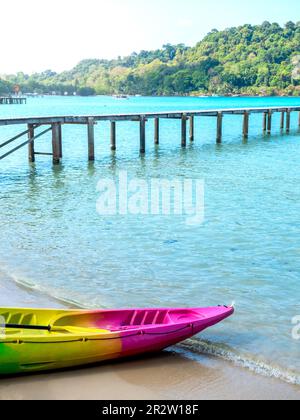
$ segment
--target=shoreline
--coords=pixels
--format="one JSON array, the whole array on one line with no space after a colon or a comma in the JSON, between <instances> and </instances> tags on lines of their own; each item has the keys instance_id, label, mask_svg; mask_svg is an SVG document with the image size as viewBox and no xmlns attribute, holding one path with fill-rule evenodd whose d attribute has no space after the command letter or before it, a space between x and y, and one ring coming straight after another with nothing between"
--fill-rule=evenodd
<instances>
[{"instance_id":1,"label":"shoreline","mask_svg":"<svg viewBox=\"0 0 300 420\"><path fill-rule=\"evenodd\" d=\"M76 399L139 400L147 399L153 400L160 399L187 400L241 399L264 399L273 400L300 399L300 387L277 379L263 376L236 365L219 357L206 354L194 354L179 346L158 354L122 361L115 361L99 365L71 370L0 379L0 400L9 399L65 399L72 400ZM37 291L28 289L8 280L0 282L0 306L7 306L7 300L12 302L8 306L69 308L73 306Z\"/></svg>"}]
</instances>

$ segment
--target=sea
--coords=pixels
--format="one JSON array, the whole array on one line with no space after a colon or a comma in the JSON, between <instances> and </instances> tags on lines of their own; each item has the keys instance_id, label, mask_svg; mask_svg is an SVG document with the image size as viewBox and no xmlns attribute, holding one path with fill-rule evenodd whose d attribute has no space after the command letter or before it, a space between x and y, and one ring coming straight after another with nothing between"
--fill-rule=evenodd
<instances>
[{"instance_id":1,"label":"sea","mask_svg":"<svg viewBox=\"0 0 300 420\"><path fill-rule=\"evenodd\" d=\"M0 161L0 294L11 284L15 293L0 296L1 306L17 306L25 287L35 297L37 306L41 295L84 308L182 307L202 307L234 303L236 311L233 317L186 343L184 347L195 354L210 354L261 374L300 385L300 217L300 134L298 113L292 113L290 134L280 130L280 114L274 114L271 137L262 131L262 114L251 114L249 137L246 141L242 135L242 116L224 115L223 142L216 145L216 118L201 117L195 119L195 140L182 149L180 120L165 119L160 122L160 146L154 145L154 125L152 120L147 121L145 157L139 154L139 123L132 121L117 123L117 152L110 151L110 126L107 121L95 125L95 162L87 162L87 127L78 125L63 126L63 157L61 165L53 166L51 157L37 155L35 164L29 164L26 147ZM106 96L94 97L53 97L28 98L27 105L0 105L0 119L9 117L117 114L233 108L288 106L300 106L300 98L230 98L132 97L121 99ZM183 183L188 180L203 182L203 216L200 223L187 223L186 214L141 214L137 212L102 214L99 210L99 183L114 184L125 174L139 185L151 185L152 180L166 180ZM0 144L27 128L20 126L0 127ZM49 133L36 140L35 149L39 152L51 152L51 137ZM9 150L8 146L0 149L0 156Z\"/></svg>"}]
</instances>

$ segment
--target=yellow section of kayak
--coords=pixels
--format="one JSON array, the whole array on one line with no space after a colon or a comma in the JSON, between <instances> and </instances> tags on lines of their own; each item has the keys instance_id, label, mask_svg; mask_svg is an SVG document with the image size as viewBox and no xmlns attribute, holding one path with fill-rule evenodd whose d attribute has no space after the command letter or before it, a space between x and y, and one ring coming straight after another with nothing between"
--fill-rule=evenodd
<instances>
[{"instance_id":1,"label":"yellow section of kayak","mask_svg":"<svg viewBox=\"0 0 300 420\"><path fill-rule=\"evenodd\" d=\"M94 317L90 316L91 311L75 311L12 309L6 310L0 308L0 324L8 324L34 326L41 325L52 326L52 331L27 330L4 328L0 332L0 374L14 374L60 369L99 362L119 357L122 351L122 341L118 334L105 329L97 328L94 324ZM70 322L73 318L75 325L64 325L64 320ZM81 326L75 324L79 322L88 324ZM87 327L90 319L91 327Z\"/></svg>"}]
</instances>

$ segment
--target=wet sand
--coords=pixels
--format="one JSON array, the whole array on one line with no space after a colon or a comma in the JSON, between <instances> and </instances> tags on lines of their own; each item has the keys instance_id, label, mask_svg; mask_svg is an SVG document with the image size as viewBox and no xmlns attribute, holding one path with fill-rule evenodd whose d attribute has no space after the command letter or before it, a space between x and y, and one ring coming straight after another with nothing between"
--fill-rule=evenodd
<instances>
[{"instance_id":1,"label":"wet sand","mask_svg":"<svg viewBox=\"0 0 300 420\"><path fill-rule=\"evenodd\" d=\"M157 399L188 400L212 400L216 399L237 400L246 400L250 399L261 400L300 400L300 388L279 381L258 376L247 371L230 365L222 361L205 356L201 356L197 362L176 353L169 351L149 357L90 367L82 369L23 377L7 378L0 380L0 400L9 399L18 400L39 399L96 400L153 400Z\"/></svg>"},{"instance_id":2,"label":"wet sand","mask_svg":"<svg viewBox=\"0 0 300 420\"><path fill-rule=\"evenodd\" d=\"M76 400L80 399L105 400L116 399L120 400L167 399L181 400L226 399L256 399L281 400L300 399L300 387L287 384L278 380L263 377L224 361L220 359L203 355L197 355L197 362L187 355L183 355L175 349L152 356L131 360L103 364L81 369L28 376L0 379L0 400L9 399L61 399ZM37 307L63 307L64 305L40 293L21 288L10 281L6 282L2 279L0 285L0 306Z\"/></svg>"}]
</instances>

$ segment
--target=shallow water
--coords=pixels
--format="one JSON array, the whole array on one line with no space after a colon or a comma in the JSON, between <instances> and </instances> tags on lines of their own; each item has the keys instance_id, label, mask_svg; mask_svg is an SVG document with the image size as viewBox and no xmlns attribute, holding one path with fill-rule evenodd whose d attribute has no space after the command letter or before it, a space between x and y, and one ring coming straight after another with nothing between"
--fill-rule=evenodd
<instances>
[{"instance_id":1,"label":"shallow water","mask_svg":"<svg viewBox=\"0 0 300 420\"><path fill-rule=\"evenodd\" d=\"M64 299L73 300L88 307L179 306L200 306L236 303L236 316L207 332L202 337L212 343L205 350L247 365L263 373L300 383L299 341L292 339L292 318L300 314L299 296L300 252L299 240L300 184L299 158L300 154L300 134L298 128L298 115L292 115L292 131L289 136L280 132L279 115L274 118L272 137L262 135L262 115L251 115L249 142L242 140L242 118L237 116L224 118L224 142L216 147L216 122L214 118L196 119L195 142L183 151L180 146L180 121L161 121L161 145L157 149L153 144L153 123L149 122L147 130L147 154L143 159L139 155L139 126L135 122L117 123L117 153L111 153L109 147L109 124L102 123L96 126L96 162L88 165L86 128L79 126L64 127L64 158L61 166L53 167L50 157L38 157L35 165L28 165L26 150L21 150L0 163L0 223L1 227L0 260L2 282L13 280ZM126 170L130 178L203 179L205 183L205 222L198 226L188 226L185 216L125 216L103 217L96 212L97 184L100 178L116 178L119 172ZM0 106L0 116L96 114L239 107L300 105L298 98L132 98L123 101L105 97L93 98L53 98L29 99L27 106ZM36 151L51 151L51 137L47 135L37 141ZM20 131L20 127L1 127L1 142ZM197 341L192 344L193 350L204 351L203 342ZM15 305L18 299L8 296L7 305Z\"/></svg>"}]
</instances>

